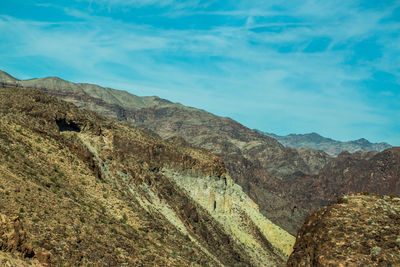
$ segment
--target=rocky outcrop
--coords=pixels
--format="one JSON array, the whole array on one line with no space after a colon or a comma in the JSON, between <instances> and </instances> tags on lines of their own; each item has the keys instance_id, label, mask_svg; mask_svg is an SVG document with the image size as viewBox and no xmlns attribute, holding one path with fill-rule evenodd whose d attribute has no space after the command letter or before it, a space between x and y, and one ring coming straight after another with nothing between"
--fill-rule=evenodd
<instances>
[{"instance_id":1,"label":"rocky outcrop","mask_svg":"<svg viewBox=\"0 0 400 267\"><path fill-rule=\"evenodd\" d=\"M271 248L275 249L274 254L287 256L290 255L294 241L294 237L262 216L259 212L258 205L253 202L242 190L240 186L234 183L229 175L225 175L221 177L211 176L201 176L195 177L191 175L183 175L167 169L163 169L162 173L177 184L182 190L186 192L200 205L204 208L229 232L241 243L246 244L245 248L252 257L263 266L265 259L271 258L271 255L266 254Z\"/></svg>"},{"instance_id":2,"label":"rocky outcrop","mask_svg":"<svg viewBox=\"0 0 400 267\"><path fill-rule=\"evenodd\" d=\"M27 234L24 230L23 224L19 217L15 216L10 218L3 214L0 214L0 251L4 251L3 252L0 258L3 265L24 264L29 265L21 260L25 260L29 263L29 262L36 266L43 266L41 267L51 266L51 253L44 251L34 251L28 239ZM17 256L20 260L15 259Z\"/></svg>"},{"instance_id":3,"label":"rocky outcrop","mask_svg":"<svg viewBox=\"0 0 400 267\"><path fill-rule=\"evenodd\" d=\"M27 238L26 233L23 229L22 223L18 217L16 216L12 218L8 218L8 217L0 213L0 234L1 238L0 243L0 249L4 251L16 253L20 253L22 257L27 257L31 258L35 255L32 248L27 242Z\"/></svg>"},{"instance_id":4,"label":"rocky outcrop","mask_svg":"<svg viewBox=\"0 0 400 267\"><path fill-rule=\"evenodd\" d=\"M400 198L385 196L356 194L347 196L341 199L337 204L333 204L316 212L309 216L297 235L296 242L293 251L286 266L400 266Z\"/></svg>"}]
</instances>

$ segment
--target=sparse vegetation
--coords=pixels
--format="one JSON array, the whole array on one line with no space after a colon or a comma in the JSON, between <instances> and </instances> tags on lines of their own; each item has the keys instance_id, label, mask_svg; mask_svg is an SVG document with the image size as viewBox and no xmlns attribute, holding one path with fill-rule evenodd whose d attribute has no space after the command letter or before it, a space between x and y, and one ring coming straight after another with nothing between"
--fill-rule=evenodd
<instances>
[{"instance_id":1,"label":"sparse vegetation","mask_svg":"<svg viewBox=\"0 0 400 267\"><path fill-rule=\"evenodd\" d=\"M394 243L400 230L397 220L400 213L392 212L395 208L400 206L400 199L387 196L361 193L356 195L351 195L346 198L348 200L345 204L342 201L322 209L309 217L299 233L299 237L296 242L295 248L295 252L289 260L289 266L298 266L295 264L302 264L306 266L310 256L306 257L304 248L309 247L314 253L311 257L318 260L312 264L326 266L330 262L346 265L345 260L352 263L349 265L366 266L370 265L372 266L379 265L383 262L396 266L400 264L400 260L399 247L393 246ZM329 238L325 238L322 234L328 230Z\"/></svg>"},{"instance_id":2,"label":"sparse vegetation","mask_svg":"<svg viewBox=\"0 0 400 267\"><path fill-rule=\"evenodd\" d=\"M233 253L238 253L245 265L251 261L245 250L238 250L236 242L221 225L190 198L184 194L159 172L162 166L176 166L178 172L189 168L192 172L207 176L218 176L225 171L222 160L205 151L192 148L178 148L125 125L114 124L89 112L81 112L75 107L59 101L38 92L0 89L0 113L10 116L0 116L0 126L6 125L5 132L14 133L18 126L22 131L23 135L7 135L11 146L16 151L9 150L9 161L5 164L4 157L0 157L0 184L5 187L0 192L8 201L1 211L11 216L20 215L35 251L51 251L52 260L55 266L61 262L67 265L74 265L82 259L96 267L125 260L128 266L136 266L140 262L153 263L154 266L160 266L166 262L172 266L185 266L192 260L194 265L215 264L214 260L206 253L215 253L221 262L231 267L238 262ZM171 211L180 215L176 218L190 218L181 222L184 228L193 229L192 238L199 240L196 244L153 208L146 209L140 201L148 201L147 193L140 191L129 191L126 186L130 184L136 188L146 184L155 197L179 208ZM58 126L51 120L67 115L68 119L85 126L85 130L80 132L59 131ZM116 175L117 171L128 174L130 180L126 181ZM215 245L225 241L229 240L226 246L220 247L218 251L212 251ZM14 112L9 115L9 109L1 109L12 104ZM111 162L107 165L100 162L105 159ZM138 251L129 255L124 251ZM98 258L92 251L104 256ZM12 98L3 96L12 93ZM139 249L138 244L142 245L144 249ZM162 239L162 244L155 240ZM173 251L169 259L169 251ZM98 129L102 132L101 138Z\"/></svg>"},{"instance_id":3,"label":"sparse vegetation","mask_svg":"<svg viewBox=\"0 0 400 267\"><path fill-rule=\"evenodd\" d=\"M123 213L123 215L121 219L120 220L121 222L125 224L127 222L128 218L126 214L127 213Z\"/></svg>"}]
</instances>

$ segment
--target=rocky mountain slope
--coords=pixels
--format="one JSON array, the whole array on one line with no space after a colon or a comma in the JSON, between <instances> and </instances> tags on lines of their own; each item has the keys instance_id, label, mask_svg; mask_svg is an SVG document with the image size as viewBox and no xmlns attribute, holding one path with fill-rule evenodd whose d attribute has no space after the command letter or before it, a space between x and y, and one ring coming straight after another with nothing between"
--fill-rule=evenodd
<instances>
[{"instance_id":1,"label":"rocky mountain slope","mask_svg":"<svg viewBox=\"0 0 400 267\"><path fill-rule=\"evenodd\" d=\"M321 150L332 156L336 156L343 151L347 151L353 153L361 150L370 151L376 151L380 152L386 149L391 148L391 145L383 142L379 143L372 143L367 140L363 138L357 140L344 142L339 141L328 138L323 137L317 133L301 134L290 134L286 136L281 136L271 133L263 133L277 140L285 146L295 148L297 149L302 148L307 148L315 150Z\"/></svg>"},{"instance_id":2,"label":"rocky mountain slope","mask_svg":"<svg viewBox=\"0 0 400 267\"><path fill-rule=\"evenodd\" d=\"M114 122L38 91L15 88L0 88L0 261L6 265L45 265L144 266L281 266L290 254L295 238L265 218L258 212L258 207L231 179L222 160L204 150L163 141L140 130L127 125Z\"/></svg>"},{"instance_id":3,"label":"rocky mountain slope","mask_svg":"<svg viewBox=\"0 0 400 267\"><path fill-rule=\"evenodd\" d=\"M242 125L228 118L219 117L202 110L188 107L155 97L138 97L125 92L93 85L72 83L56 78L46 78L21 81L3 74L0 79L5 86L36 88L81 107L92 110L113 119L144 129L155 136L159 136L170 143L189 145L206 149L225 160L227 171L259 207L263 215L292 234L296 234L307 215L311 212L335 201L343 194L351 192L360 192L368 190L373 193L398 194L400 185L397 181L400 176L397 157L397 149L380 152L358 152L354 154L343 153L336 157L329 156L326 152L302 148L298 149L285 147L274 139Z\"/></svg>"},{"instance_id":4,"label":"rocky mountain slope","mask_svg":"<svg viewBox=\"0 0 400 267\"><path fill-rule=\"evenodd\" d=\"M294 250L289 259L287 266L400 266L400 198L385 196L358 194L343 197L337 204L331 205L316 212L309 216L304 224L298 233Z\"/></svg>"},{"instance_id":5,"label":"rocky mountain slope","mask_svg":"<svg viewBox=\"0 0 400 267\"><path fill-rule=\"evenodd\" d=\"M380 152L357 152L353 154L346 152L341 153L335 160L330 163L317 175L304 177L297 179L292 183L286 183L282 185L284 191L293 198L293 202L309 212L309 213L329 204L336 202L339 197L350 193L367 192L380 194L400 196L400 148L393 148ZM293 214L298 213L297 206L293 210Z\"/></svg>"},{"instance_id":6,"label":"rocky mountain slope","mask_svg":"<svg viewBox=\"0 0 400 267\"><path fill-rule=\"evenodd\" d=\"M19 87L39 89L64 100L73 103L79 107L91 110L115 120L125 122L131 125L142 128L165 139L207 149L224 159L228 170L232 177L259 206L262 214L293 234L297 233L297 229L308 213L299 206L299 212L293 215L291 210L294 205L290 198L283 198L282 181L289 180L298 175L303 176L317 173L331 160L330 156L322 152L305 149L299 151L290 148L286 148L274 139L250 129L228 118L219 117L204 111L174 103L155 97L138 97L122 91L86 84L72 83L55 77L27 80L18 80L3 72L0 72L0 83L8 87Z\"/></svg>"}]
</instances>

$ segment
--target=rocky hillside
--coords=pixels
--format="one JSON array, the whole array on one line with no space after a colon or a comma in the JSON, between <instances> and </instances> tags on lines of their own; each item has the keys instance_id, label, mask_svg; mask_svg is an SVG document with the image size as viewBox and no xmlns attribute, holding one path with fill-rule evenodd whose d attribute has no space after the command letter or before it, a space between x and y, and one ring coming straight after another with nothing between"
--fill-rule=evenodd
<instances>
[{"instance_id":1,"label":"rocky hillside","mask_svg":"<svg viewBox=\"0 0 400 267\"><path fill-rule=\"evenodd\" d=\"M400 266L400 198L385 196L362 194L344 196L337 204L331 205L316 212L309 216L297 235L296 243L293 252L289 258L287 266Z\"/></svg>"},{"instance_id":2,"label":"rocky hillside","mask_svg":"<svg viewBox=\"0 0 400 267\"><path fill-rule=\"evenodd\" d=\"M143 266L278 266L284 263L292 248L294 237L264 218L258 211L258 207L231 179L222 160L204 150L163 141L140 130L127 125L114 122L38 91L14 88L0 88L0 261L6 266L42 265Z\"/></svg>"},{"instance_id":3,"label":"rocky hillside","mask_svg":"<svg viewBox=\"0 0 400 267\"><path fill-rule=\"evenodd\" d=\"M269 133L263 133L277 140L285 146L295 148L307 148L315 150L321 150L332 156L336 156L342 152L345 151L352 153L362 150L369 151L376 151L380 152L386 149L391 148L391 145L383 142L379 143L372 143L367 140L363 138L357 140L344 142L339 141L328 138L323 137L317 133L301 134L290 134L286 136L280 136L275 134Z\"/></svg>"},{"instance_id":4,"label":"rocky hillside","mask_svg":"<svg viewBox=\"0 0 400 267\"><path fill-rule=\"evenodd\" d=\"M204 111L174 103L155 97L138 97L122 91L86 84L72 83L55 77L27 80L18 80L3 72L0 75L0 81L4 86L13 87L35 88L67 101L75 104L79 107L89 109L112 119L138 127L172 142L179 142L207 149L224 159L228 171L232 177L259 206L261 213L293 234L297 233L297 228L303 221L308 212L299 208L300 212L293 215L291 210L295 205L290 198L282 198L282 182L297 176L304 176L318 173L332 158L323 152L306 149L299 151L290 148L286 148L274 139L250 129L228 118L219 117Z\"/></svg>"},{"instance_id":5,"label":"rocky hillside","mask_svg":"<svg viewBox=\"0 0 400 267\"><path fill-rule=\"evenodd\" d=\"M305 148L299 149L285 147L274 139L244 126L228 118L219 117L202 110L188 107L155 97L138 97L125 92L93 85L73 83L56 78L46 78L21 81L3 73L0 78L5 86L36 88L81 107L89 109L113 119L138 127L173 144L189 145L206 149L223 159L232 178L259 207L261 213L266 217L292 234L295 235L309 213L335 201L343 194L353 192L360 192L368 190L373 193L399 194L399 162L396 158L396 149L380 152L358 152L353 154L343 153L337 157L332 157L324 152Z\"/></svg>"},{"instance_id":6,"label":"rocky hillside","mask_svg":"<svg viewBox=\"0 0 400 267\"><path fill-rule=\"evenodd\" d=\"M400 196L400 148L392 148L379 153L375 152L357 152L353 154L346 152L342 153L317 175L304 177L297 179L292 183L286 183L282 185L283 191L288 192L296 205L293 209L293 214L300 212L298 209L299 206L308 211L309 213L337 201L342 196L349 193L366 192L381 194Z\"/></svg>"}]
</instances>

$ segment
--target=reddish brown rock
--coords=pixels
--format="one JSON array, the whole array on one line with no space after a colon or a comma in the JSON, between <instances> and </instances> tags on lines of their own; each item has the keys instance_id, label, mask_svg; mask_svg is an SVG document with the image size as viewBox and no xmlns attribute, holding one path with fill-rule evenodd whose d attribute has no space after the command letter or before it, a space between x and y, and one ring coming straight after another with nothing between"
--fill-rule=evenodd
<instances>
[{"instance_id":1,"label":"reddish brown rock","mask_svg":"<svg viewBox=\"0 0 400 267\"><path fill-rule=\"evenodd\" d=\"M34 255L34 253L31 246L28 244L26 232L24 231L22 223L18 216L13 217L9 218L3 214L0 214L0 249L4 251L9 252L17 253L22 255L22 257L27 257L32 258Z\"/></svg>"},{"instance_id":2,"label":"reddish brown rock","mask_svg":"<svg viewBox=\"0 0 400 267\"><path fill-rule=\"evenodd\" d=\"M35 258L40 265L44 267L48 267L52 266L51 263L51 253L49 252L43 251L39 251L41 252L35 252Z\"/></svg>"},{"instance_id":3,"label":"reddish brown rock","mask_svg":"<svg viewBox=\"0 0 400 267\"><path fill-rule=\"evenodd\" d=\"M297 235L296 241L293 252L288 261L287 266L400 266L400 198L385 196L356 194L344 197L337 203L321 209L309 216Z\"/></svg>"},{"instance_id":4,"label":"reddish brown rock","mask_svg":"<svg viewBox=\"0 0 400 267\"><path fill-rule=\"evenodd\" d=\"M0 250L6 252L11 252L14 256L22 259L26 258L30 261L36 266L41 267L39 266L47 267L51 266L51 253L46 251L35 252L32 248L26 232L23 227L23 223L18 216L9 217L3 214L0 214Z\"/></svg>"}]
</instances>

